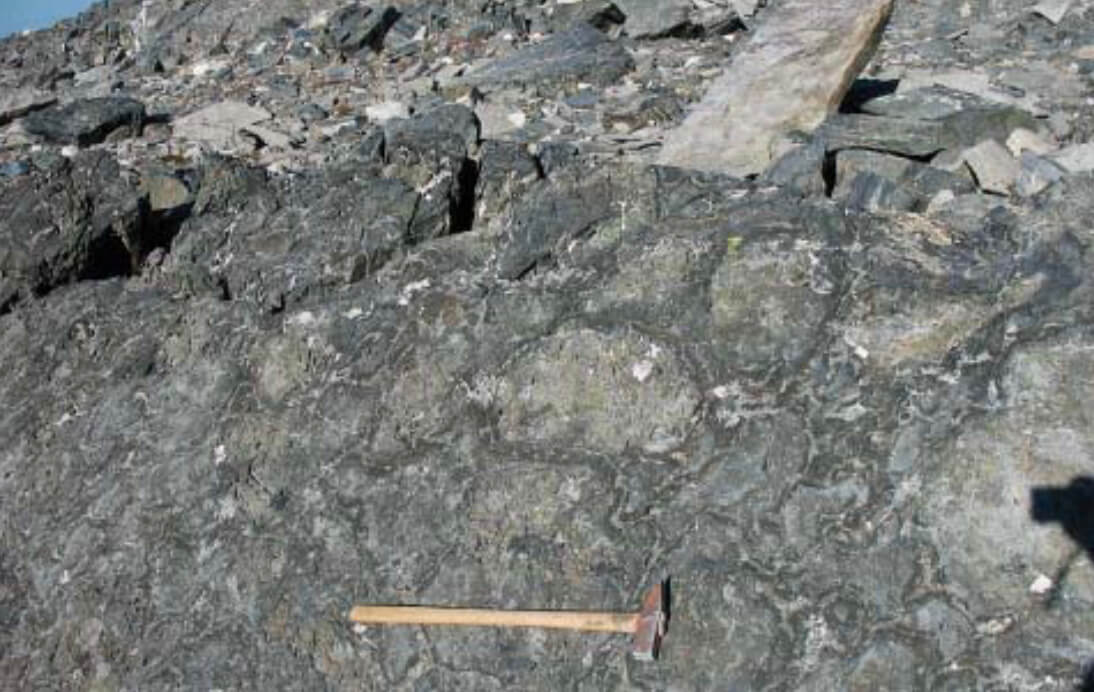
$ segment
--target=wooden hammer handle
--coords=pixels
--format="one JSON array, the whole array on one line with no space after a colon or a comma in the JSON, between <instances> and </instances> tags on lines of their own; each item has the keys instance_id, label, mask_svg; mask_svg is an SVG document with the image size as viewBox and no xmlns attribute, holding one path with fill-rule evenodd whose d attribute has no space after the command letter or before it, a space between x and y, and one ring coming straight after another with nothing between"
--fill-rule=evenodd
<instances>
[{"instance_id":1,"label":"wooden hammer handle","mask_svg":"<svg viewBox=\"0 0 1094 692\"><path fill-rule=\"evenodd\" d=\"M591 631L634 632L637 624L637 615L629 613L570 611L501 610L415 606L355 606L350 613L350 620L357 623L376 624L460 625L471 626L520 627L554 628Z\"/></svg>"}]
</instances>

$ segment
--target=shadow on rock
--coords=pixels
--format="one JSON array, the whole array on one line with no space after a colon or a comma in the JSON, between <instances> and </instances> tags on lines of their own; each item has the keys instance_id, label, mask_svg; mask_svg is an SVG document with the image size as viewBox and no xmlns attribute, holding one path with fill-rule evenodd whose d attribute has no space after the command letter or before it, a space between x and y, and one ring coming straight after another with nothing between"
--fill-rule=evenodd
<instances>
[{"instance_id":1,"label":"shadow on rock","mask_svg":"<svg viewBox=\"0 0 1094 692\"><path fill-rule=\"evenodd\" d=\"M1072 539L1094 560L1094 477L1080 476L1073 479L1069 485L1062 487L1034 487L1031 492L1031 514L1034 521L1039 523L1058 522Z\"/></svg>"},{"instance_id":2,"label":"shadow on rock","mask_svg":"<svg viewBox=\"0 0 1094 692\"><path fill-rule=\"evenodd\" d=\"M900 79L882 79L860 78L853 81L839 106L839 113L858 113L863 104L871 100L896 93Z\"/></svg>"}]
</instances>

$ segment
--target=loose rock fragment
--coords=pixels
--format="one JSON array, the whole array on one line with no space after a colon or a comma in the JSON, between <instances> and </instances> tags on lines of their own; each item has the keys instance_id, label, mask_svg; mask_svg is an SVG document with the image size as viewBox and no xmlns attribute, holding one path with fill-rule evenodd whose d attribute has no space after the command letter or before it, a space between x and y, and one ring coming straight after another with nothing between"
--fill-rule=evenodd
<instances>
[{"instance_id":1,"label":"loose rock fragment","mask_svg":"<svg viewBox=\"0 0 1094 692\"><path fill-rule=\"evenodd\" d=\"M380 10L354 2L339 9L330 17L325 29L328 39L334 49L347 53L355 52L368 47L378 52L382 47L384 38L388 31L399 18L400 14L393 6Z\"/></svg>"},{"instance_id":2,"label":"loose rock fragment","mask_svg":"<svg viewBox=\"0 0 1094 692\"><path fill-rule=\"evenodd\" d=\"M614 83L635 67L634 61L620 44L611 40L590 24L579 22L567 31L551 36L541 43L524 48L508 56L500 58L475 70L464 79L465 83L491 88L507 86L588 82L601 85Z\"/></svg>"},{"instance_id":3,"label":"loose rock fragment","mask_svg":"<svg viewBox=\"0 0 1094 692\"><path fill-rule=\"evenodd\" d=\"M982 142L964 152L964 160L976 177L978 184L982 190L1002 194L1008 194L1013 187L1019 175L1020 167L1007 149L994 140L989 139Z\"/></svg>"},{"instance_id":4,"label":"loose rock fragment","mask_svg":"<svg viewBox=\"0 0 1094 692\"><path fill-rule=\"evenodd\" d=\"M56 97L50 94L33 89L26 89L8 90L0 90L0 126L6 125L13 120L24 116L33 111L48 107L56 102Z\"/></svg>"},{"instance_id":5,"label":"loose rock fragment","mask_svg":"<svg viewBox=\"0 0 1094 692\"><path fill-rule=\"evenodd\" d=\"M741 176L763 171L777 155L778 139L794 130L811 131L837 108L852 81L872 55L892 8L892 0L858 0L842 3L820 4L806 0L790 0L774 8L746 47L734 59L725 74L715 82L683 124L667 136L659 159L662 164L715 171Z\"/></svg>"},{"instance_id":6,"label":"loose rock fragment","mask_svg":"<svg viewBox=\"0 0 1094 692\"><path fill-rule=\"evenodd\" d=\"M1023 151L1019 159L1020 165L1020 170L1016 183L1016 190L1019 195L1026 197L1031 196L1039 192L1068 173L1066 170L1049 159L1038 156L1029 151Z\"/></svg>"},{"instance_id":7,"label":"loose rock fragment","mask_svg":"<svg viewBox=\"0 0 1094 692\"><path fill-rule=\"evenodd\" d=\"M692 4L689 0L615 0L626 17L624 28L627 33L634 37L643 37L665 35L687 24Z\"/></svg>"},{"instance_id":8,"label":"loose rock fragment","mask_svg":"<svg viewBox=\"0 0 1094 692\"><path fill-rule=\"evenodd\" d=\"M1049 20L1052 24L1059 24L1070 8L1073 0L1044 0L1032 8L1031 11L1044 17Z\"/></svg>"},{"instance_id":9,"label":"loose rock fragment","mask_svg":"<svg viewBox=\"0 0 1094 692\"><path fill-rule=\"evenodd\" d=\"M269 119L272 115L264 109L241 102L228 100L211 105L177 119L173 122L173 129L176 137L203 142L216 149L226 149L238 145L237 133L241 130Z\"/></svg>"},{"instance_id":10,"label":"loose rock fragment","mask_svg":"<svg viewBox=\"0 0 1094 692\"><path fill-rule=\"evenodd\" d=\"M66 105L32 113L25 119L25 127L28 132L44 137L47 141L87 146L101 142L114 131L124 128L128 135L132 136L141 133L145 116L145 105L135 99L120 97L99 97L74 101Z\"/></svg>"},{"instance_id":11,"label":"loose rock fragment","mask_svg":"<svg viewBox=\"0 0 1094 692\"><path fill-rule=\"evenodd\" d=\"M1049 157L1058 164L1073 173L1079 173L1094 170L1094 143L1085 143L1065 147Z\"/></svg>"}]
</instances>

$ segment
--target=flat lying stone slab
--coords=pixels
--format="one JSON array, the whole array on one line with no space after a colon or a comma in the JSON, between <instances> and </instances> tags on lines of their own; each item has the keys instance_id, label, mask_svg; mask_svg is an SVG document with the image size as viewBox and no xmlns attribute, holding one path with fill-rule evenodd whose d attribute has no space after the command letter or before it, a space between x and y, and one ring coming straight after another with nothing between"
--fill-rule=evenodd
<instances>
[{"instance_id":1,"label":"flat lying stone slab","mask_svg":"<svg viewBox=\"0 0 1094 692\"><path fill-rule=\"evenodd\" d=\"M718 171L740 176L761 172L778 156L781 136L795 130L811 131L835 111L853 80L872 55L892 8L892 0L852 0L841 3L819 3L808 0L789 0L774 8L751 40L734 59L726 73L717 80L681 126L666 137L659 161L664 164L695 169Z\"/></svg>"},{"instance_id":2,"label":"flat lying stone slab","mask_svg":"<svg viewBox=\"0 0 1094 692\"><path fill-rule=\"evenodd\" d=\"M470 73L463 81L468 85L480 86L488 89L522 85L540 85L585 82L601 85L614 84L635 67L634 61L620 43L614 42L590 24L578 23L566 31L553 35L541 42L485 64Z\"/></svg>"},{"instance_id":3,"label":"flat lying stone slab","mask_svg":"<svg viewBox=\"0 0 1094 692\"><path fill-rule=\"evenodd\" d=\"M974 174L981 189L985 191L1001 194L1008 194L1013 187L1020 173L1019 164L1005 147L994 140L987 139L964 151L963 158Z\"/></svg>"},{"instance_id":4,"label":"flat lying stone slab","mask_svg":"<svg viewBox=\"0 0 1094 692\"><path fill-rule=\"evenodd\" d=\"M1094 170L1094 143L1083 143L1066 147L1051 155L1052 160L1070 172L1079 173Z\"/></svg>"},{"instance_id":5,"label":"flat lying stone slab","mask_svg":"<svg viewBox=\"0 0 1094 692\"><path fill-rule=\"evenodd\" d=\"M25 88L12 90L5 89L0 92L0 126L4 126L13 120L24 116L31 112L45 108L52 105L57 101L56 97L48 93L32 88Z\"/></svg>"},{"instance_id":6,"label":"flat lying stone slab","mask_svg":"<svg viewBox=\"0 0 1094 692\"><path fill-rule=\"evenodd\" d=\"M216 148L228 148L235 143L237 134L240 130L251 127L270 118L271 114L264 109L237 101L227 100L206 107L176 119L173 123L173 131L175 136L180 138L205 142Z\"/></svg>"}]
</instances>

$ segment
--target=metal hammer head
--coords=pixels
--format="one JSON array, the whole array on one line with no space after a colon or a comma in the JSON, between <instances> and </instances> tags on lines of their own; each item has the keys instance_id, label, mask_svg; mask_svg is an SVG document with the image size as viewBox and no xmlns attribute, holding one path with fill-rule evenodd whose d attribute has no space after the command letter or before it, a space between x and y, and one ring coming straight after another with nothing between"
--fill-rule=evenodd
<instances>
[{"instance_id":1,"label":"metal hammer head","mask_svg":"<svg viewBox=\"0 0 1094 692\"><path fill-rule=\"evenodd\" d=\"M651 661L657 658L662 638L667 631L669 612L670 583L668 579L650 588L643 598L641 610L636 617L632 655L638 660Z\"/></svg>"}]
</instances>

